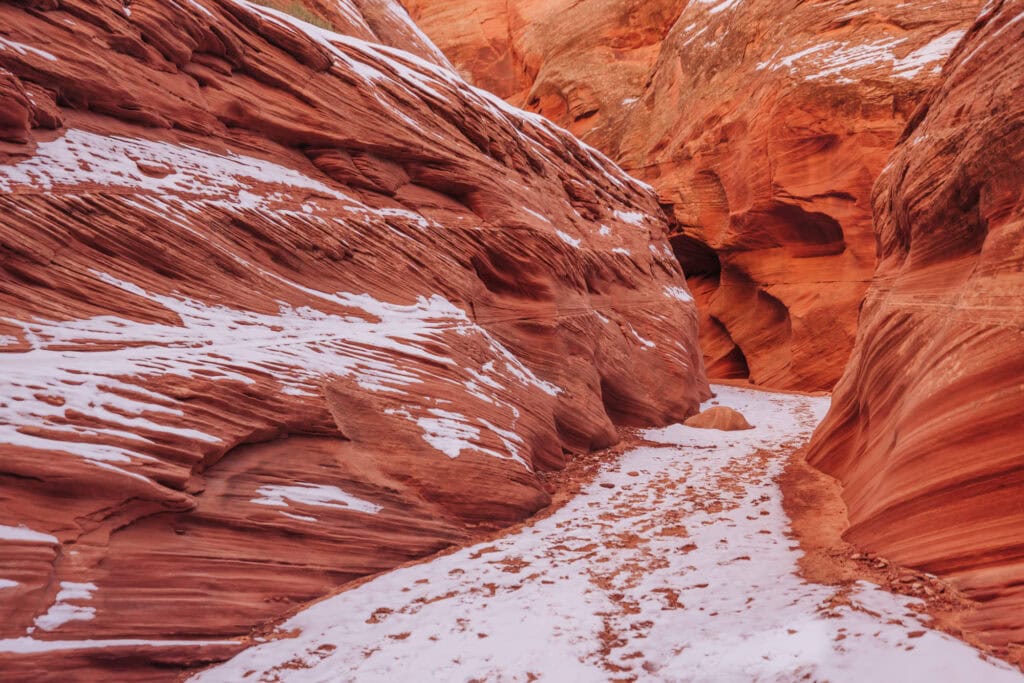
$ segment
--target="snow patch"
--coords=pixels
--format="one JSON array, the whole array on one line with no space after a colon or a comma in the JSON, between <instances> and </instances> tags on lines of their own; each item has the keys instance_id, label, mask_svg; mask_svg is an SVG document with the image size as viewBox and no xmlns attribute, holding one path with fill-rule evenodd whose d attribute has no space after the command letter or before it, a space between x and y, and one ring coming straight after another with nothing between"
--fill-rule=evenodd
<instances>
[{"instance_id":1,"label":"snow patch","mask_svg":"<svg viewBox=\"0 0 1024 683\"><path fill-rule=\"evenodd\" d=\"M638 212L615 210L614 215L620 220L626 223L639 227L643 226L646 217L644 213Z\"/></svg>"},{"instance_id":2,"label":"snow patch","mask_svg":"<svg viewBox=\"0 0 1024 683\"><path fill-rule=\"evenodd\" d=\"M670 285L664 287L664 292L665 296L685 303L694 301L692 295L685 289L682 287Z\"/></svg>"},{"instance_id":3,"label":"snow patch","mask_svg":"<svg viewBox=\"0 0 1024 683\"><path fill-rule=\"evenodd\" d=\"M575 238L568 234L560 230L556 230L558 237L564 242L575 248L580 248L582 241L581 239Z\"/></svg>"},{"instance_id":4,"label":"snow patch","mask_svg":"<svg viewBox=\"0 0 1024 683\"><path fill-rule=\"evenodd\" d=\"M35 531L23 525L16 526L0 525L0 540L19 541L33 543L42 543L58 545L59 541L55 536Z\"/></svg>"},{"instance_id":5,"label":"snow patch","mask_svg":"<svg viewBox=\"0 0 1024 683\"><path fill-rule=\"evenodd\" d=\"M706 5L711 4L715 5L708 10L708 15L714 15L735 7L743 0L697 0L699 4L703 4Z\"/></svg>"},{"instance_id":6,"label":"snow patch","mask_svg":"<svg viewBox=\"0 0 1024 683\"><path fill-rule=\"evenodd\" d=\"M31 54L40 57L49 61L58 61L56 56L50 53L40 49L10 40L0 36L0 51L11 50L23 56Z\"/></svg>"},{"instance_id":7,"label":"snow patch","mask_svg":"<svg viewBox=\"0 0 1024 683\"><path fill-rule=\"evenodd\" d=\"M894 70L897 75L906 79L911 79L915 77L929 64L935 64L935 69L942 65L938 63L946 59L965 34L965 30L956 30L940 36L901 59L896 61Z\"/></svg>"},{"instance_id":8,"label":"snow patch","mask_svg":"<svg viewBox=\"0 0 1024 683\"><path fill-rule=\"evenodd\" d=\"M255 205L262 204L261 192L255 190L260 183L306 189L333 198L354 203L348 196L299 172L267 160L226 152L218 154L197 147L119 136L101 135L78 129L68 129L62 137L39 144L34 155L13 165L0 168L0 191L9 192L22 185L49 190L54 188L92 184L165 194L170 193L235 199L243 190ZM139 170L136 160L157 164L173 172L161 178L152 177Z\"/></svg>"},{"instance_id":9,"label":"snow patch","mask_svg":"<svg viewBox=\"0 0 1024 683\"><path fill-rule=\"evenodd\" d=\"M256 492L260 496L249 501L254 504L278 507L289 507L290 503L309 506L317 506L354 511L369 514L377 514L383 507L352 495L335 486L300 482L292 485L267 485L259 487ZM316 519L306 517L307 521Z\"/></svg>"},{"instance_id":10,"label":"snow patch","mask_svg":"<svg viewBox=\"0 0 1024 683\"><path fill-rule=\"evenodd\" d=\"M831 41L814 45L780 59L777 53L767 60L758 64L756 68L775 70L785 69L795 71L796 65L801 64L801 74L808 80L832 79L838 82L854 82L852 75L861 70L884 67L891 71L895 77L909 79L916 77L926 66L942 61L947 57L966 32L957 30L940 36L902 58L897 58L893 50L906 42L908 38L891 38L862 43L846 43Z\"/></svg>"},{"instance_id":11,"label":"snow patch","mask_svg":"<svg viewBox=\"0 0 1024 683\"><path fill-rule=\"evenodd\" d=\"M522 207L525 212L550 225L551 221L545 216L527 207Z\"/></svg>"},{"instance_id":12,"label":"snow patch","mask_svg":"<svg viewBox=\"0 0 1024 683\"><path fill-rule=\"evenodd\" d=\"M27 636L10 639L0 639L0 653L29 654L70 650L109 649L113 648L168 647L199 647L217 645L237 645L239 641L229 640L212 641L196 640L158 640L136 639L87 640L38 640Z\"/></svg>"},{"instance_id":13,"label":"snow patch","mask_svg":"<svg viewBox=\"0 0 1024 683\"><path fill-rule=\"evenodd\" d=\"M95 616L96 612L95 608L71 604L71 601L81 602L91 600L93 591L98 590L94 583L80 583L63 581L60 585L61 588L56 597L54 603L46 613L36 618L34 622L35 626L45 631L51 631L71 621L85 621L92 620Z\"/></svg>"},{"instance_id":14,"label":"snow patch","mask_svg":"<svg viewBox=\"0 0 1024 683\"><path fill-rule=\"evenodd\" d=\"M631 333L644 347L649 348L656 348L656 344L649 340L642 337L631 324L629 326Z\"/></svg>"}]
</instances>

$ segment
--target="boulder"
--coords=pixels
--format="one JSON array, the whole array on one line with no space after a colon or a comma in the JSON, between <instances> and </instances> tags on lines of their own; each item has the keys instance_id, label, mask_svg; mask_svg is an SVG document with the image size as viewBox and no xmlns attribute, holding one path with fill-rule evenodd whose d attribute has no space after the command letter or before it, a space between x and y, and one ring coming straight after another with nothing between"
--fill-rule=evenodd
<instances>
[{"instance_id":1,"label":"boulder","mask_svg":"<svg viewBox=\"0 0 1024 683\"><path fill-rule=\"evenodd\" d=\"M684 422L686 426L705 429L714 429L722 431L735 431L751 429L755 427L749 424L741 413L731 408L724 406L714 406L702 412L689 418Z\"/></svg>"}]
</instances>

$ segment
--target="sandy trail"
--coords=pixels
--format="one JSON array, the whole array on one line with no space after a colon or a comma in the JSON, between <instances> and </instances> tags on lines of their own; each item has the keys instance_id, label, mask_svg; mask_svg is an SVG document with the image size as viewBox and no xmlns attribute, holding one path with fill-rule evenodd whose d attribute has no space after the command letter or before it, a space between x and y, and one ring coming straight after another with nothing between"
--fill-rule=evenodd
<instances>
[{"instance_id":1,"label":"sandy trail","mask_svg":"<svg viewBox=\"0 0 1024 683\"><path fill-rule=\"evenodd\" d=\"M729 433L676 426L643 432L648 443L605 466L596 479L559 510L507 536L387 574L311 606L282 625L278 636L193 679L200 681L587 681L632 680L709 681L791 680L866 681L1021 681L1021 673L998 661L985 659L966 644L927 626L927 618L911 609L916 602L861 581L839 602L834 587L808 583L797 574L798 548L790 537L777 479L789 454L805 442L828 407L828 399L718 386L716 403L740 409L756 429Z\"/></svg>"}]
</instances>

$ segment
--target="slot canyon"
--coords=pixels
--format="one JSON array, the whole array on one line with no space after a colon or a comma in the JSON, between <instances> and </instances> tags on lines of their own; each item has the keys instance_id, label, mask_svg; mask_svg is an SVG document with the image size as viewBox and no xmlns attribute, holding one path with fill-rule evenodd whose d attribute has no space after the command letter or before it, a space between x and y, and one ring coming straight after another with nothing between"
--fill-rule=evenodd
<instances>
[{"instance_id":1,"label":"slot canyon","mask_svg":"<svg viewBox=\"0 0 1024 683\"><path fill-rule=\"evenodd\" d=\"M15 681L742 681L1024 681L1024 190L1024 0L584 0L0 0L0 679Z\"/></svg>"}]
</instances>

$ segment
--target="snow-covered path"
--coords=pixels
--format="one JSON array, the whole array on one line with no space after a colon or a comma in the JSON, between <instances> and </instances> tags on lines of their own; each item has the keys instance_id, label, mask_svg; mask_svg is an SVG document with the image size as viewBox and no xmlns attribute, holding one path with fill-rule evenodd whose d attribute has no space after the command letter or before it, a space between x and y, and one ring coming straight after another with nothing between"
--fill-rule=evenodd
<instances>
[{"instance_id":1,"label":"snow-covered path","mask_svg":"<svg viewBox=\"0 0 1024 683\"><path fill-rule=\"evenodd\" d=\"M909 601L862 582L850 595L852 606L831 606L832 587L807 583L796 574L799 552L790 537L777 483L787 452L803 444L827 408L828 399L776 394L719 386L717 402L741 410L756 429L728 433L677 426L644 432L650 446L638 447L605 468L583 492L558 511L506 537L390 573L310 607L280 626L281 635L197 676L196 681L572 681L643 680L696 681L803 680L854 681L1021 681L1022 674L1002 663L987 661L962 642L921 624Z\"/></svg>"}]
</instances>

